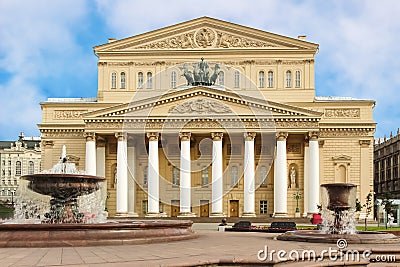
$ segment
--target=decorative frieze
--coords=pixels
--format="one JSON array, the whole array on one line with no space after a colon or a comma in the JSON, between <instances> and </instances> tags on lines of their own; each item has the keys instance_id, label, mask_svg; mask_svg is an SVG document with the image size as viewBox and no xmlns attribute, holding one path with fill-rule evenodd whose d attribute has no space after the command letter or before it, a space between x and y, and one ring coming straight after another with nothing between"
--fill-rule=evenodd
<instances>
[{"instance_id":1,"label":"decorative frieze","mask_svg":"<svg viewBox=\"0 0 400 267\"><path fill-rule=\"evenodd\" d=\"M325 117L330 118L360 118L360 109L358 108L337 108L335 109L325 109Z\"/></svg>"},{"instance_id":2,"label":"decorative frieze","mask_svg":"<svg viewBox=\"0 0 400 267\"><path fill-rule=\"evenodd\" d=\"M82 118L82 114L88 111L89 110L55 110L53 114L53 118L59 120L67 120L76 119L80 119Z\"/></svg>"},{"instance_id":3,"label":"decorative frieze","mask_svg":"<svg viewBox=\"0 0 400 267\"><path fill-rule=\"evenodd\" d=\"M343 137L362 136L373 136L374 129L373 128L361 129L354 129L348 128L344 129L342 128L339 128L335 129L322 129L319 134L320 137Z\"/></svg>"},{"instance_id":4,"label":"decorative frieze","mask_svg":"<svg viewBox=\"0 0 400 267\"><path fill-rule=\"evenodd\" d=\"M174 49L181 48L179 49L196 48L238 48L261 47L278 47L278 45L270 42L262 41L251 38L215 30L207 27L199 28L201 29L170 37L163 40L159 40L140 46L134 48L137 49ZM126 45L115 48L118 49L126 48L130 45Z\"/></svg>"},{"instance_id":5,"label":"decorative frieze","mask_svg":"<svg viewBox=\"0 0 400 267\"><path fill-rule=\"evenodd\" d=\"M204 98L200 98L202 99L197 99L190 101L185 102L181 104L170 109L171 114L172 113L178 113L182 114L185 113L198 113L202 114L207 113L205 114L214 113L230 113L232 112L230 108L220 102Z\"/></svg>"}]
</instances>

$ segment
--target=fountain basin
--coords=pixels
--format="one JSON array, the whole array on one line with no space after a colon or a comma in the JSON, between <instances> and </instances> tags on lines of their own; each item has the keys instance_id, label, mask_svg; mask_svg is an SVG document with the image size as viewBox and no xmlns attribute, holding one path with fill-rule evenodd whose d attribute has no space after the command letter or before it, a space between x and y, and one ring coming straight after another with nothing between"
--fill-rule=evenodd
<instances>
[{"instance_id":1,"label":"fountain basin","mask_svg":"<svg viewBox=\"0 0 400 267\"><path fill-rule=\"evenodd\" d=\"M295 231L289 231L277 237L278 240L289 241L307 242L322 243L336 243L340 239L345 239L348 244L377 244L396 243L400 243L400 238L397 236L390 233L385 232L371 231L359 231L354 234L326 234L325 232L318 230L299 230Z\"/></svg>"},{"instance_id":2,"label":"fountain basin","mask_svg":"<svg viewBox=\"0 0 400 267\"><path fill-rule=\"evenodd\" d=\"M31 175L25 175L20 178L30 181L28 188L40 194L50 196L54 198L61 199L76 198L84 194L89 194L99 189L100 187L99 182L104 181L105 178L96 176L77 174L35 174Z\"/></svg>"},{"instance_id":3,"label":"fountain basin","mask_svg":"<svg viewBox=\"0 0 400 267\"><path fill-rule=\"evenodd\" d=\"M133 221L119 221L107 223L91 224L0 224L0 247L50 247L73 246L89 246L112 245L126 245L184 240L199 237L191 228L193 222L186 220L181 221L169 220L142 220L144 221L137 220Z\"/></svg>"}]
</instances>

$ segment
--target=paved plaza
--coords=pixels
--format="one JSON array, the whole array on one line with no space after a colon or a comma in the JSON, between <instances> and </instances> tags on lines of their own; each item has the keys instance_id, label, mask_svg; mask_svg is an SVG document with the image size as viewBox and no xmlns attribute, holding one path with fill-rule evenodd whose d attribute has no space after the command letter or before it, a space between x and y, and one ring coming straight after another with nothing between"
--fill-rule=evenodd
<instances>
[{"instance_id":1,"label":"paved plaza","mask_svg":"<svg viewBox=\"0 0 400 267\"><path fill-rule=\"evenodd\" d=\"M317 256L322 254L322 250L337 249L336 244L323 244L280 241L273 238L278 234L247 232L218 232L216 224L196 223L193 227L200 237L196 239L166 243L118 246L76 247L32 248L0 248L0 267L13 266L220 266L253 266L257 264L265 266L271 266L269 259L265 261L259 259L264 257L265 253L259 253L260 250L267 251L267 259L273 250L277 251L284 250L288 253L293 250L300 253L305 250L314 250ZM362 253L366 249L372 249L375 256L379 254L393 255L400 261L400 245L387 245L349 245L348 249L358 250ZM290 261L277 265L294 266L321 266L321 261L308 262L308 261L295 263ZM394 263L386 262L382 264L371 263L367 266L400 266L400 262ZM366 266L361 256L360 262L356 261L346 262L346 265ZM338 265L344 265L344 261L337 260L336 262L330 262L330 267L334 263ZM273 262L278 263L276 252L273 256ZM322 262L328 264L328 258Z\"/></svg>"}]
</instances>

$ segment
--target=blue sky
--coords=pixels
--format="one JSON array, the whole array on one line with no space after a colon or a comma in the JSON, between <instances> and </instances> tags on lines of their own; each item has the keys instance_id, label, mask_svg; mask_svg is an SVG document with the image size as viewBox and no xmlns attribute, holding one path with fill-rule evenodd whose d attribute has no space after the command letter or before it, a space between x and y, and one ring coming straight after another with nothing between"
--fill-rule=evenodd
<instances>
[{"instance_id":1,"label":"blue sky","mask_svg":"<svg viewBox=\"0 0 400 267\"><path fill-rule=\"evenodd\" d=\"M93 47L107 42L107 38L112 37L119 39L142 33L202 16L207 16L295 38L299 35L307 35L307 40L319 44L320 49L316 57L315 81L317 96L348 96L375 100L374 119L378 124L376 134L378 138L396 132L400 124L400 44L400 1L396 0L348 0L344 1L332 0L317 1L285 0L226 1L208 0L198 1L168 0L137 1L119 0L65 0L0 0L0 140L15 140L21 130L27 135L40 136L37 126L41 121L41 112L39 103L50 97L95 97L97 90L97 59L93 52Z\"/></svg>"}]
</instances>

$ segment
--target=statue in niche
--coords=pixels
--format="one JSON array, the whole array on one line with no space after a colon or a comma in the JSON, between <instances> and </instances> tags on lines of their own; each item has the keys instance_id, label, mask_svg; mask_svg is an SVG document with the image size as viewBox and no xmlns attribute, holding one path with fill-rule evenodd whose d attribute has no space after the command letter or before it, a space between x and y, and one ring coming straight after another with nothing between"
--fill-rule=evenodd
<instances>
[{"instance_id":1,"label":"statue in niche","mask_svg":"<svg viewBox=\"0 0 400 267\"><path fill-rule=\"evenodd\" d=\"M297 176L296 170L294 166L292 166L290 170L290 175L289 173L290 179L290 183L289 188L296 188L298 187L296 183L296 174Z\"/></svg>"}]
</instances>

